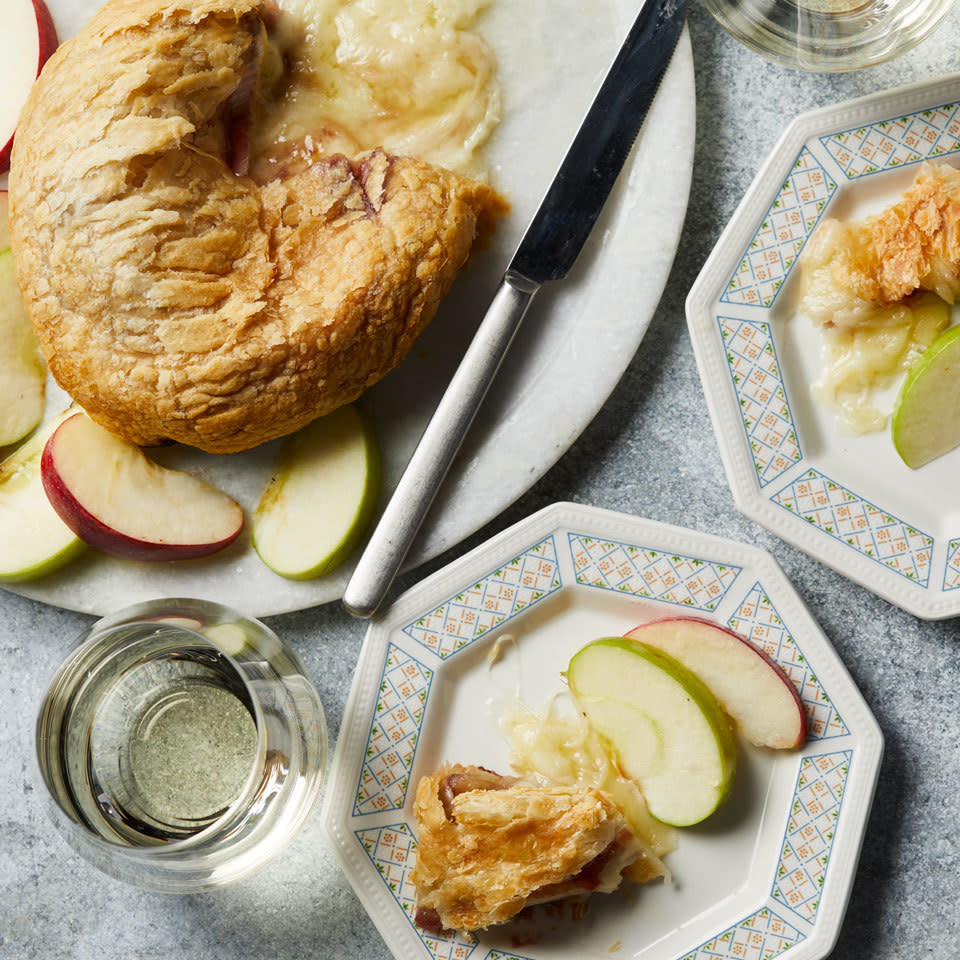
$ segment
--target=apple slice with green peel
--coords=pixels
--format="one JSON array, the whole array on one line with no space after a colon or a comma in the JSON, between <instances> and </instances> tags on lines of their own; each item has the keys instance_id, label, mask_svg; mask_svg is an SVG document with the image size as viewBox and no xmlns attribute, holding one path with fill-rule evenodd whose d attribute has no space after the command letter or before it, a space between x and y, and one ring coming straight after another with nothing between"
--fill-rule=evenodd
<instances>
[{"instance_id":1,"label":"apple slice with green peel","mask_svg":"<svg viewBox=\"0 0 960 960\"><path fill-rule=\"evenodd\" d=\"M656 648L626 637L606 637L588 644L572 657L566 675L575 702L613 754L620 769L640 786L653 817L673 826L690 826L710 816L730 791L736 764L736 742L728 719L707 687L688 668Z\"/></svg>"},{"instance_id":2,"label":"apple slice with green peel","mask_svg":"<svg viewBox=\"0 0 960 960\"><path fill-rule=\"evenodd\" d=\"M373 516L380 492L380 457L372 422L353 405L347 405L317 420L289 438L254 514L251 541L265 565L288 579L309 579L329 573L346 559L363 536Z\"/></svg>"},{"instance_id":3,"label":"apple slice with green peel","mask_svg":"<svg viewBox=\"0 0 960 960\"><path fill-rule=\"evenodd\" d=\"M704 683L747 740L757 746L785 749L799 747L806 739L806 714L801 699L792 682L782 668L763 651L731 631L705 620L694 618L672 618L644 624L628 632L626 636L661 650L681 663Z\"/></svg>"},{"instance_id":4,"label":"apple slice with green peel","mask_svg":"<svg viewBox=\"0 0 960 960\"><path fill-rule=\"evenodd\" d=\"M174 560L205 556L224 548L236 538L243 526L243 512L237 503L217 488L187 473L167 469L146 458L140 448L110 433L82 413L76 413L62 422L46 442L41 459L41 475L46 494L61 519L88 544L114 556L136 560Z\"/></svg>"},{"instance_id":5,"label":"apple slice with green peel","mask_svg":"<svg viewBox=\"0 0 960 960\"><path fill-rule=\"evenodd\" d=\"M893 443L905 463L912 468L918 468L960 445L960 325L943 332L927 349L912 367L902 385L891 419Z\"/></svg>"},{"instance_id":6,"label":"apple slice with green peel","mask_svg":"<svg viewBox=\"0 0 960 960\"><path fill-rule=\"evenodd\" d=\"M69 527L65 525L51 505L44 491L41 475L41 457L47 439L71 411L66 412L36 433L0 464L0 582L15 582L36 578L52 572L63 565L83 549L84 544Z\"/></svg>"},{"instance_id":7,"label":"apple slice with green peel","mask_svg":"<svg viewBox=\"0 0 960 960\"><path fill-rule=\"evenodd\" d=\"M44 409L46 370L15 276L12 252L8 249L0 255L0 447L17 442L35 428L42 418Z\"/></svg>"}]
</instances>

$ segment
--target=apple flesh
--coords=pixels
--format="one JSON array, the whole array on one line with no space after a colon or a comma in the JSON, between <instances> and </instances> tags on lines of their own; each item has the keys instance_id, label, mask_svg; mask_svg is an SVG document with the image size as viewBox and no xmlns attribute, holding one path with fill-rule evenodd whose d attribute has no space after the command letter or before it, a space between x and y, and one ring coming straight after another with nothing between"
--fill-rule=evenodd
<instances>
[{"instance_id":1,"label":"apple flesh","mask_svg":"<svg viewBox=\"0 0 960 960\"><path fill-rule=\"evenodd\" d=\"M892 438L895 447L907 466L915 469L939 457L960 445L960 327L952 327L939 336L918 359L904 380L891 419Z\"/></svg>"},{"instance_id":2,"label":"apple flesh","mask_svg":"<svg viewBox=\"0 0 960 960\"><path fill-rule=\"evenodd\" d=\"M290 579L308 579L329 573L347 558L367 530L375 510L380 491L380 458L372 424L355 406L347 405L319 419L289 438L253 516L252 544L265 564L277 573Z\"/></svg>"},{"instance_id":3,"label":"apple flesh","mask_svg":"<svg viewBox=\"0 0 960 960\"><path fill-rule=\"evenodd\" d=\"M9 229L9 198L7 190L0 190L0 254L9 250L11 245Z\"/></svg>"},{"instance_id":4,"label":"apple flesh","mask_svg":"<svg viewBox=\"0 0 960 960\"><path fill-rule=\"evenodd\" d=\"M138 447L113 435L80 412L66 419L46 442L41 459L41 477L49 501L66 525L91 546L118 557L136 560L175 560L206 556L224 548L237 537L243 526L243 511L230 497L204 481L183 472L166 469L148 459Z\"/></svg>"},{"instance_id":5,"label":"apple flesh","mask_svg":"<svg viewBox=\"0 0 960 960\"><path fill-rule=\"evenodd\" d=\"M736 634L711 622L695 618L676 618L647 623L628 632L626 636L661 650L681 663L704 683L747 740L754 745L779 749L796 748L806 740L807 722L803 704L790 678L767 654Z\"/></svg>"},{"instance_id":6,"label":"apple flesh","mask_svg":"<svg viewBox=\"0 0 960 960\"><path fill-rule=\"evenodd\" d=\"M12 252L8 250L0 254L0 446L12 444L26 436L41 421L44 411L46 371L15 275Z\"/></svg>"},{"instance_id":7,"label":"apple flesh","mask_svg":"<svg viewBox=\"0 0 960 960\"><path fill-rule=\"evenodd\" d=\"M621 771L640 786L653 817L673 826L690 826L708 817L729 793L736 766L736 742L728 720L707 687L683 665L656 648L626 637L607 637L591 642L572 657L566 675L575 703L612 752Z\"/></svg>"},{"instance_id":8,"label":"apple flesh","mask_svg":"<svg viewBox=\"0 0 960 960\"><path fill-rule=\"evenodd\" d=\"M63 414L23 444L0 464L0 582L15 582L36 578L53 572L82 550L83 542L65 525L51 505L44 491L41 475L41 458L46 441L67 414Z\"/></svg>"},{"instance_id":9,"label":"apple flesh","mask_svg":"<svg viewBox=\"0 0 960 960\"><path fill-rule=\"evenodd\" d=\"M43 0L3 0L3 26L0 30L0 89L4 90L0 102L0 173L9 169L13 139L20 113L32 86L46 62L58 45L57 33L51 16Z\"/></svg>"}]
</instances>

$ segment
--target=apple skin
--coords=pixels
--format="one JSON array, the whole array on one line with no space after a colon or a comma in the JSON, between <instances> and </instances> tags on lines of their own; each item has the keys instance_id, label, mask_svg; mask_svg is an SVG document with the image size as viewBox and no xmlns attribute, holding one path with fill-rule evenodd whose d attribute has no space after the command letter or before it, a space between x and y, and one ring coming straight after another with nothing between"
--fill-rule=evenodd
<instances>
[{"instance_id":1,"label":"apple skin","mask_svg":"<svg viewBox=\"0 0 960 960\"><path fill-rule=\"evenodd\" d=\"M45 441L69 413L69 409L41 428L0 463L0 541L6 545L0 553L0 582L13 583L39 578L57 570L85 549L86 545L56 514L45 495L42 486L40 462Z\"/></svg>"},{"instance_id":2,"label":"apple skin","mask_svg":"<svg viewBox=\"0 0 960 960\"><path fill-rule=\"evenodd\" d=\"M912 366L901 387L891 418L891 432L894 446L904 463L914 470L936 459L960 445L960 332L960 327L954 326L941 333Z\"/></svg>"},{"instance_id":3,"label":"apple skin","mask_svg":"<svg viewBox=\"0 0 960 960\"><path fill-rule=\"evenodd\" d=\"M372 522L380 496L382 467L375 427L370 417L356 406L350 403L314 421L287 439L253 515L252 544L261 560L277 574L291 580L308 580L329 574L347 559L360 542ZM364 474L342 474L344 448L362 449ZM354 512L348 517L334 516L331 522L324 522L331 501ZM327 535L336 530L337 536L332 542ZM304 549L304 537L309 541L309 550Z\"/></svg>"},{"instance_id":4,"label":"apple skin","mask_svg":"<svg viewBox=\"0 0 960 960\"><path fill-rule=\"evenodd\" d=\"M81 417L97 430L101 431L109 437L108 443L130 449L126 456L147 459L137 447L112 435L91 421L82 411L66 419L54 432L45 444L41 460L41 475L44 488L51 505L67 526L89 545L111 555L125 559L144 561L182 560L208 556L219 551L234 541L243 528L243 513L240 507L219 490L215 492L235 508L236 522L227 534L214 540L199 542L172 542L159 536L156 540L148 540L125 533L116 526L109 524L89 510L74 494L59 462L63 454L64 437L77 426L72 422ZM215 490L210 485L182 474L196 485ZM170 474L177 473L154 466L157 470ZM145 498L150 496L150 489L144 491Z\"/></svg>"},{"instance_id":5,"label":"apple skin","mask_svg":"<svg viewBox=\"0 0 960 960\"><path fill-rule=\"evenodd\" d=\"M691 826L709 817L729 794L736 769L737 748L730 722L707 687L689 669L659 649L627 637L604 637L587 644L572 657L565 673L574 702L609 748L623 774L639 784L653 817L673 826Z\"/></svg>"},{"instance_id":6,"label":"apple skin","mask_svg":"<svg viewBox=\"0 0 960 960\"><path fill-rule=\"evenodd\" d=\"M708 687L748 741L757 746L779 749L795 749L805 742L807 734L807 715L802 699L788 675L766 652L731 630L703 618L679 617L654 621L640 625L627 632L624 636L658 647L682 663ZM743 672L730 676L730 684L696 662L696 658L684 651L679 631L695 632L699 641L711 647L721 656L726 655L730 662L749 663L743 657L758 658L754 664L768 680L773 677L779 685L775 689L781 696L779 706L785 719L777 729L771 732L755 708L763 701L752 691L743 689Z\"/></svg>"},{"instance_id":7,"label":"apple skin","mask_svg":"<svg viewBox=\"0 0 960 960\"><path fill-rule=\"evenodd\" d=\"M38 38L38 61L35 77L39 77L44 65L57 48L59 44L56 28L49 10L44 0L32 0L36 23ZM9 169L14 136L14 132L11 132L8 141L0 147L0 173L4 173Z\"/></svg>"}]
</instances>

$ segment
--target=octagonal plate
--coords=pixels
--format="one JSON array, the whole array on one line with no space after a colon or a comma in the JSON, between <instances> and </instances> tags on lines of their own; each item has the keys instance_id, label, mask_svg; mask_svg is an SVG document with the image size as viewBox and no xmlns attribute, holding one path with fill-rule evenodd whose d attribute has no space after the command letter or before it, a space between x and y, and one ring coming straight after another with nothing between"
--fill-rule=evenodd
<instances>
[{"instance_id":1,"label":"octagonal plate","mask_svg":"<svg viewBox=\"0 0 960 960\"><path fill-rule=\"evenodd\" d=\"M608 958L613 951L648 960L719 960L723 958L821 958L831 950L845 909L883 750L880 730L838 658L771 556L753 547L626 515L570 504L556 504L526 519L406 592L368 631L348 701L324 806L324 828L357 894L397 958L437 960L541 960ZM626 888L586 903L537 907L507 925L475 935L431 936L414 926L415 892L410 879L417 843L412 806L417 780L446 761L478 764L508 773L508 746L499 732L498 718L515 697L535 708L563 689L561 674L574 651L598 636L621 634L639 622L687 614L706 617L751 639L782 664L800 693L809 717L810 738L799 751L766 751L741 743L734 792L716 814L700 826L679 831L679 848L667 856L673 882ZM491 652L505 634L514 639L494 667Z\"/></svg>"},{"instance_id":2,"label":"octagonal plate","mask_svg":"<svg viewBox=\"0 0 960 960\"><path fill-rule=\"evenodd\" d=\"M808 319L797 313L798 262L807 240L824 217L858 218L889 206L908 187L922 161L943 159L960 165L960 74L804 114L791 124L773 150L717 244L687 298L687 319L703 384L733 496L743 513L844 575L913 614L929 619L960 615L960 495L955 480L960 464L959 449L915 471L906 466L894 449L889 430L858 437L845 435L829 412L811 399L810 385L820 377L820 336ZM895 390L885 398L891 407Z\"/></svg>"}]
</instances>

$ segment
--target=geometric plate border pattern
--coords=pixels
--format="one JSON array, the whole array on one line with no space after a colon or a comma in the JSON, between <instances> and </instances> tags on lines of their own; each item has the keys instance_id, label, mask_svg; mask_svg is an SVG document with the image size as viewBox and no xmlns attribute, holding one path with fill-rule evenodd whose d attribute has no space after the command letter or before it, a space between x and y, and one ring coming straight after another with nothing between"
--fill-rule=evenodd
<instances>
[{"instance_id":1,"label":"geometric plate border pattern","mask_svg":"<svg viewBox=\"0 0 960 960\"><path fill-rule=\"evenodd\" d=\"M803 458L797 437L795 425L786 394L769 323L764 321L751 321L718 316L717 321L725 346L730 375L738 398L740 414L748 439L761 489Z\"/></svg>"},{"instance_id":2,"label":"geometric plate border pattern","mask_svg":"<svg viewBox=\"0 0 960 960\"><path fill-rule=\"evenodd\" d=\"M568 537L571 557L578 584L632 595L707 611L716 609L742 568L675 554L671 554L632 544L609 540L599 540L586 535L570 533Z\"/></svg>"},{"instance_id":3,"label":"geometric plate border pattern","mask_svg":"<svg viewBox=\"0 0 960 960\"><path fill-rule=\"evenodd\" d=\"M832 753L802 758L792 806L772 893L773 899L807 922L814 925L837 826L853 753L846 750Z\"/></svg>"},{"instance_id":4,"label":"geometric plate border pattern","mask_svg":"<svg viewBox=\"0 0 960 960\"><path fill-rule=\"evenodd\" d=\"M717 960L722 957L731 960L769 960L782 954L804 939L805 935L767 907L764 907L707 941L691 952L683 955L679 960Z\"/></svg>"},{"instance_id":5,"label":"geometric plate border pattern","mask_svg":"<svg viewBox=\"0 0 960 960\"><path fill-rule=\"evenodd\" d=\"M960 588L960 539L954 539L949 541L945 566L943 585L943 591L954 590Z\"/></svg>"},{"instance_id":6,"label":"geometric plate border pattern","mask_svg":"<svg viewBox=\"0 0 960 960\"><path fill-rule=\"evenodd\" d=\"M383 882L404 913L411 926L429 953L438 960L467 960L476 949L476 939L469 935L454 933L449 936L428 934L415 924L416 892L410 877L415 861L416 840L407 824L400 823L394 825L355 831L356 838L377 870Z\"/></svg>"},{"instance_id":7,"label":"geometric plate border pattern","mask_svg":"<svg viewBox=\"0 0 960 960\"><path fill-rule=\"evenodd\" d=\"M399 808L404 805L411 770L434 672L394 644L389 644L381 677L379 692L367 742L354 805L354 817Z\"/></svg>"},{"instance_id":8,"label":"geometric plate border pattern","mask_svg":"<svg viewBox=\"0 0 960 960\"><path fill-rule=\"evenodd\" d=\"M790 679L802 699L807 717L807 739L812 741L847 735L849 731L830 698L811 669L808 662L761 585L757 581L737 609L728 619L728 626L736 633L748 640L777 662Z\"/></svg>"},{"instance_id":9,"label":"geometric plate border pattern","mask_svg":"<svg viewBox=\"0 0 960 960\"><path fill-rule=\"evenodd\" d=\"M920 162L927 159L946 156L960 151L960 109L956 103L948 103L941 106L818 138L848 179L852 180L888 169Z\"/></svg>"},{"instance_id":10,"label":"geometric plate border pattern","mask_svg":"<svg viewBox=\"0 0 960 960\"><path fill-rule=\"evenodd\" d=\"M561 587L554 537L550 536L530 547L504 565L403 628L403 632L443 660L458 652L520 612L538 603Z\"/></svg>"},{"instance_id":11,"label":"geometric plate border pattern","mask_svg":"<svg viewBox=\"0 0 960 960\"><path fill-rule=\"evenodd\" d=\"M863 555L924 587L929 583L933 538L919 531L812 468L803 475L772 495L770 500L856 550Z\"/></svg>"},{"instance_id":12,"label":"geometric plate border pattern","mask_svg":"<svg viewBox=\"0 0 960 960\"><path fill-rule=\"evenodd\" d=\"M426 653L405 629L420 611L436 609L457 585L481 584L498 571L513 569L527 555L552 565L551 576L570 590L570 604L552 602L531 615L549 621L556 617L561 638L565 621L595 607L626 623L634 623L634 594L624 592L623 578L638 577L647 595L679 606L660 605L660 616L689 615L713 607L712 617L775 658L799 689L810 721L808 742L801 750L780 757L774 767L776 801L757 819L764 868L751 874L747 889L710 891L719 912L708 924L697 900L696 930L666 932L674 949L659 943L651 952L677 960L782 960L798 952L812 952L834 932L835 915L819 908L824 890L841 897L850 884L883 740L830 644L804 614L800 599L766 552L715 538L576 504L556 503L409 590L367 632L345 711L324 801L323 826L351 884L394 954L412 960L546 960L558 954L583 955L561 935L565 924L576 924L595 954L612 952L604 930L591 931L577 908L541 918L550 932L543 941L508 930L491 943L482 933L434 935L416 927L416 890L411 878L416 861L418 831L413 806L414 770L448 760L497 764L504 745L495 725L480 722L476 697L456 696L463 684L483 683L488 667L480 655L452 661ZM624 954L652 946L630 916L622 916ZM541 651L550 662L537 663L559 682L566 651L549 654L549 644ZM423 756L424 749L441 751L435 732L444 740L443 756ZM813 666L829 685L829 698L813 672ZM516 696L533 694L518 682Z\"/></svg>"},{"instance_id":13,"label":"geometric plate border pattern","mask_svg":"<svg viewBox=\"0 0 960 960\"><path fill-rule=\"evenodd\" d=\"M887 466L900 471L903 466L889 462L894 449L854 439L855 457L830 428L823 434L809 396L794 396L803 386L784 377L785 398L770 410L753 395L747 376L753 376L762 399L770 395L771 378L728 348L729 331L756 336L757 345L764 341L762 321L766 317L779 368L790 367L795 347L816 350L809 323L794 327L796 272L807 240L842 199L841 219L851 213L847 200L876 207L904 189L918 165L943 160L960 170L960 79L954 75L798 115L774 146L688 294L686 309L688 326L728 481L742 513L890 602L925 620L960 615L960 532L943 527L950 495L933 493L933 505L943 508L923 520L910 501L909 491L882 485ZM807 532L781 515L785 490L777 500L772 491L811 468L836 490L845 484L864 524L839 532L836 518L826 515ZM803 170L822 175L804 199L818 198L808 213L793 189L798 159ZM776 445L790 429L776 414L790 408L793 434L787 450ZM902 552L891 551L890 542L873 542L876 530L905 547ZM767 416L774 432L760 437L754 435L762 416ZM858 478L847 469L863 456ZM783 470L784 462L795 450L800 454ZM786 216L794 222L782 225L776 218ZM946 474L940 489L950 491Z\"/></svg>"},{"instance_id":14,"label":"geometric plate border pattern","mask_svg":"<svg viewBox=\"0 0 960 960\"><path fill-rule=\"evenodd\" d=\"M786 179L719 299L723 303L770 308L774 302L783 282L823 213L836 185L807 147L803 147Z\"/></svg>"}]
</instances>

